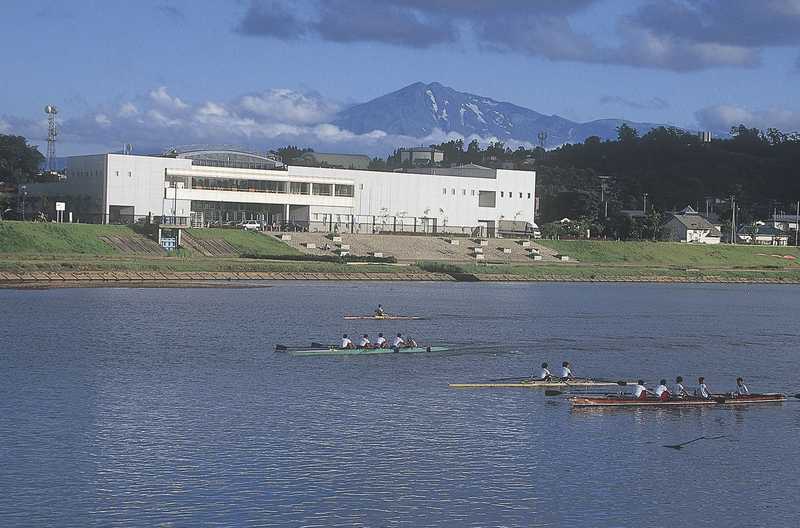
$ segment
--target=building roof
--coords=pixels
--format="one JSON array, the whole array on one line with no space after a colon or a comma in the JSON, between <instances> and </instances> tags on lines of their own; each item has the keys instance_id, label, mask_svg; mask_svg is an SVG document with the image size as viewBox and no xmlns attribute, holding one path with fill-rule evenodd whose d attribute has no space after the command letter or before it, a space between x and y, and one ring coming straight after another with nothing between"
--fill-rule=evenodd
<instances>
[{"instance_id":1,"label":"building roof","mask_svg":"<svg viewBox=\"0 0 800 528\"><path fill-rule=\"evenodd\" d=\"M369 156L361 154L344 154L334 153L306 152L300 156L300 159L306 162L325 164L333 167L350 168L368 168L371 159Z\"/></svg>"},{"instance_id":2,"label":"building roof","mask_svg":"<svg viewBox=\"0 0 800 528\"><path fill-rule=\"evenodd\" d=\"M399 151L416 152L444 152L439 149L437 149L433 147L429 147L419 146L421 147L400 148Z\"/></svg>"},{"instance_id":3,"label":"building roof","mask_svg":"<svg viewBox=\"0 0 800 528\"><path fill-rule=\"evenodd\" d=\"M772 236L779 237L784 236L788 237L787 233L779 229L772 226L766 225L758 225L757 228L756 236ZM741 227L737 232L737 234L748 236L752 235L752 226L748 225Z\"/></svg>"},{"instance_id":4,"label":"building roof","mask_svg":"<svg viewBox=\"0 0 800 528\"><path fill-rule=\"evenodd\" d=\"M722 234L720 230L715 227L712 226L712 229L704 236L708 237L721 238Z\"/></svg>"},{"instance_id":5,"label":"building roof","mask_svg":"<svg viewBox=\"0 0 800 528\"><path fill-rule=\"evenodd\" d=\"M692 214L677 214L673 215L674 219L684 225L687 229L698 230L708 229L709 230L716 229L709 221L702 216L696 213Z\"/></svg>"},{"instance_id":6,"label":"building roof","mask_svg":"<svg viewBox=\"0 0 800 528\"><path fill-rule=\"evenodd\" d=\"M496 179L496 169L495 169L471 163L454 167L437 167L421 169L416 168L412 170L415 173L422 173L435 175L469 177L485 178Z\"/></svg>"}]
</instances>

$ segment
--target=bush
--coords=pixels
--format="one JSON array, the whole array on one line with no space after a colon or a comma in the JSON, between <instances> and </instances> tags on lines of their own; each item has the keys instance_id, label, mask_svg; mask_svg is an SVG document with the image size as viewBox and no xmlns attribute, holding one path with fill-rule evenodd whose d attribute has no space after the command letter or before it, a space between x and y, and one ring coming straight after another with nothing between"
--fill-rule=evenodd
<instances>
[{"instance_id":1,"label":"bush","mask_svg":"<svg viewBox=\"0 0 800 528\"><path fill-rule=\"evenodd\" d=\"M421 261L416 263L417 267L427 272L451 274L456 273L465 273L465 271L462 267L452 264L433 261Z\"/></svg>"}]
</instances>

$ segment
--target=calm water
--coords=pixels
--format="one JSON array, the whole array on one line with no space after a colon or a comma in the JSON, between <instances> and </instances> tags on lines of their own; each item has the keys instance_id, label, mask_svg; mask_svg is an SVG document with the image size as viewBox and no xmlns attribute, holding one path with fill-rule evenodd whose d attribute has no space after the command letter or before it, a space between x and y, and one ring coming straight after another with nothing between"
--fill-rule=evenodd
<instances>
[{"instance_id":1,"label":"calm water","mask_svg":"<svg viewBox=\"0 0 800 528\"><path fill-rule=\"evenodd\" d=\"M656 381L662 377L705 375L712 390L730 390L738 373L746 377L752 390L798 393L800 287L681 285L298 283L280 282L269 288L244 290L152 289L100 289L0 292L0 526L727 526L797 526L800 518L799 486L800 401L744 408L616 410L612 412L571 411L567 402L533 390L448 390L447 383L527 374L543 361L571 360L577 373ZM409 355L338 358L294 358L271 352L273 344L329 341L342 332L409 332L420 342L503 346L437 355ZM430 320L413 322L342 321L343 313L368 313L378 301L392 312L425 315ZM680 451L661 447L702 436L727 435L724 439L697 442Z\"/></svg>"}]
</instances>

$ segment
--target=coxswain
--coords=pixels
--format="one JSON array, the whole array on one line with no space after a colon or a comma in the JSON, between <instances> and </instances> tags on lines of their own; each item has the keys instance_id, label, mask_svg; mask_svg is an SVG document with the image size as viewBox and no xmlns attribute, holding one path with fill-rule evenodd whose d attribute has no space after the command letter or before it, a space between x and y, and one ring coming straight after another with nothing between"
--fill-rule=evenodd
<instances>
[{"instance_id":1,"label":"coxswain","mask_svg":"<svg viewBox=\"0 0 800 528\"><path fill-rule=\"evenodd\" d=\"M372 347L368 334L364 334L360 340L359 339L358 347L356 348L364 349L368 349L372 348Z\"/></svg>"},{"instance_id":2,"label":"coxswain","mask_svg":"<svg viewBox=\"0 0 800 528\"><path fill-rule=\"evenodd\" d=\"M750 395L750 392L747 386L746 386L742 377L738 377L736 380L736 396L745 396Z\"/></svg>"},{"instance_id":3,"label":"coxswain","mask_svg":"<svg viewBox=\"0 0 800 528\"><path fill-rule=\"evenodd\" d=\"M387 344L387 340L385 338L382 333L379 333L374 345L375 348L386 348Z\"/></svg>"},{"instance_id":4,"label":"coxswain","mask_svg":"<svg viewBox=\"0 0 800 528\"><path fill-rule=\"evenodd\" d=\"M685 389L683 383L683 376L677 376L675 384L672 393L676 397L681 398L688 397L689 393Z\"/></svg>"},{"instance_id":5,"label":"coxswain","mask_svg":"<svg viewBox=\"0 0 800 528\"><path fill-rule=\"evenodd\" d=\"M637 382L634 389L634 398L639 399L646 399L649 392L644 385L644 381L640 379Z\"/></svg>"},{"instance_id":6,"label":"coxswain","mask_svg":"<svg viewBox=\"0 0 800 528\"><path fill-rule=\"evenodd\" d=\"M405 342L402 337L401 333L398 333L396 337L393 339L392 344L392 348L401 348L406 346Z\"/></svg>"},{"instance_id":7,"label":"coxswain","mask_svg":"<svg viewBox=\"0 0 800 528\"><path fill-rule=\"evenodd\" d=\"M349 338L347 334L343 334L341 342L341 347L339 348L346 349L351 349L355 348L353 343Z\"/></svg>"},{"instance_id":8,"label":"coxswain","mask_svg":"<svg viewBox=\"0 0 800 528\"><path fill-rule=\"evenodd\" d=\"M705 382L705 378L701 376L698 379L698 386L695 392L695 396L704 399L709 399L711 395Z\"/></svg>"},{"instance_id":9,"label":"coxswain","mask_svg":"<svg viewBox=\"0 0 800 528\"><path fill-rule=\"evenodd\" d=\"M374 313L376 317L383 317L387 315L383 309L381 304L379 304Z\"/></svg>"},{"instance_id":10,"label":"coxswain","mask_svg":"<svg viewBox=\"0 0 800 528\"><path fill-rule=\"evenodd\" d=\"M539 374L538 379L546 381L550 381L552 379L552 375L548 368L548 364L547 362L543 362L541 366L541 370Z\"/></svg>"},{"instance_id":11,"label":"coxswain","mask_svg":"<svg viewBox=\"0 0 800 528\"><path fill-rule=\"evenodd\" d=\"M666 401L670 399L671 394L666 385L666 379L661 379L659 384L654 392L655 396L662 400L662 401Z\"/></svg>"},{"instance_id":12,"label":"coxswain","mask_svg":"<svg viewBox=\"0 0 800 528\"><path fill-rule=\"evenodd\" d=\"M574 378L574 376L572 372L570 367L570 363L568 361L564 361L562 364L561 371L561 378L564 379L570 379Z\"/></svg>"}]
</instances>

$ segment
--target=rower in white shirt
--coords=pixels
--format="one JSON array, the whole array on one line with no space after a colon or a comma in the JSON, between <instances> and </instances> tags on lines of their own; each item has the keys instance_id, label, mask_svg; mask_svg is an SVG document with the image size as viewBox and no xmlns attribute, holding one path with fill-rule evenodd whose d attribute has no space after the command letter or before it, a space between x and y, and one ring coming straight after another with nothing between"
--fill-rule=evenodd
<instances>
[{"instance_id":1,"label":"rower in white shirt","mask_svg":"<svg viewBox=\"0 0 800 528\"><path fill-rule=\"evenodd\" d=\"M372 348L368 334L364 334L360 339L357 348L367 349Z\"/></svg>"},{"instance_id":2,"label":"rower in white shirt","mask_svg":"<svg viewBox=\"0 0 800 528\"><path fill-rule=\"evenodd\" d=\"M562 364L561 371L561 378L564 379L570 379L574 378L574 376L572 372L570 367L570 363L568 361L564 361Z\"/></svg>"},{"instance_id":3,"label":"rower in white shirt","mask_svg":"<svg viewBox=\"0 0 800 528\"><path fill-rule=\"evenodd\" d=\"M661 379L659 384L654 392L655 396L664 401L669 400L671 395L666 385L666 379Z\"/></svg>"},{"instance_id":4,"label":"rower in white shirt","mask_svg":"<svg viewBox=\"0 0 800 528\"><path fill-rule=\"evenodd\" d=\"M402 337L401 333L398 333L396 337L393 339L392 344L392 348L396 348L400 347L401 348L406 346L405 342Z\"/></svg>"},{"instance_id":5,"label":"rower in white shirt","mask_svg":"<svg viewBox=\"0 0 800 528\"><path fill-rule=\"evenodd\" d=\"M341 347L339 348L346 349L350 349L354 348L353 342L349 339L347 334L343 334L341 342Z\"/></svg>"},{"instance_id":6,"label":"rower in white shirt","mask_svg":"<svg viewBox=\"0 0 800 528\"><path fill-rule=\"evenodd\" d=\"M688 397L689 393L685 389L683 382L684 380L682 376L677 376L675 384L672 393L676 397L681 398Z\"/></svg>"},{"instance_id":7,"label":"rower in white shirt","mask_svg":"<svg viewBox=\"0 0 800 528\"><path fill-rule=\"evenodd\" d=\"M384 317L387 315L386 314L381 304L379 304L373 314L377 317Z\"/></svg>"},{"instance_id":8,"label":"rower in white shirt","mask_svg":"<svg viewBox=\"0 0 800 528\"><path fill-rule=\"evenodd\" d=\"M549 381L552 379L552 375L548 368L548 364L547 362L543 362L541 366L541 370L539 374L538 379L542 380Z\"/></svg>"},{"instance_id":9,"label":"rower in white shirt","mask_svg":"<svg viewBox=\"0 0 800 528\"><path fill-rule=\"evenodd\" d=\"M705 399L710 399L710 392L702 376L698 378L698 386L695 392L695 396Z\"/></svg>"},{"instance_id":10,"label":"rower in white shirt","mask_svg":"<svg viewBox=\"0 0 800 528\"><path fill-rule=\"evenodd\" d=\"M382 333L379 333L377 338L375 342L375 348L385 348L387 344L387 340L385 338Z\"/></svg>"},{"instance_id":11,"label":"rower in white shirt","mask_svg":"<svg viewBox=\"0 0 800 528\"><path fill-rule=\"evenodd\" d=\"M645 399L649 392L644 385L644 381L640 379L637 382L634 389L634 395L633 393L634 398L639 399Z\"/></svg>"},{"instance_id":12,"label":"rower in white shirt","mask_svg":"<svg viewBox=\"0 0 800 528\"><path fill-rule=\"evenodd\" d=\"M741 396L745 396L751 394L747 386L746 386L742 377L738 377L736 380L737 387L736 388L736 395Z\"/></svg>"}]
</instances>

